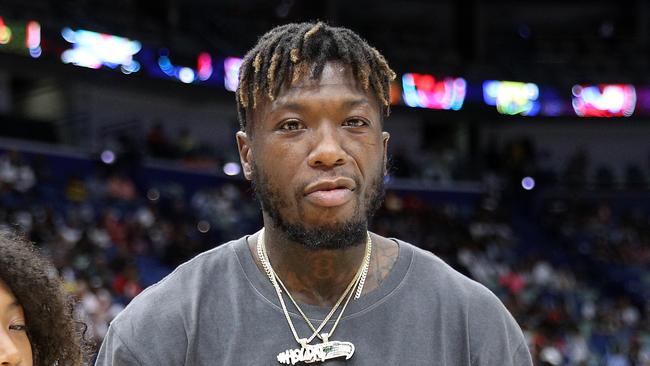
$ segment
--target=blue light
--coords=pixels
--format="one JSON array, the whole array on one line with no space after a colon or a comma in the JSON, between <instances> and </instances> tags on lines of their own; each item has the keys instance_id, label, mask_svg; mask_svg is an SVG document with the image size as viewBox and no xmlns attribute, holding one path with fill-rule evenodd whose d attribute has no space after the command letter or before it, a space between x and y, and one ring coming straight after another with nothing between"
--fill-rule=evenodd
<instances>
[{"instance_id":1,"label":"blue light","mask_svg":"<svg viewBox=\"0 0 650 366\"><path fill-rule=\"evenodd\" d=\"M158 63L162 71L169 76L174 76L174 67L171 62L168 56L160 56L158 60Z\"/></svg>"},{"instance_id":2,"label":"blue light","mask_svg":"<svg viewBox=\"0 0 650 366\"><path fill-rule=\"evenodd\" d=\"M62 37L68 42L73 44L77 42L76 37L76 33L72 30L71 29L66 27L65 29L64 27L61 33Z\"/></svg>"},{"instance_id":3,"label":"blue light","mask_svg":"<svg viewBox=\"0 0 650 366\"><path fill-rule=\"evenodd\" d=\"M223 170L224 173L229 176L234 176L240 174L241 170L240 164L238 163L233 162L229 162L224 165Z\"/></svg>"},{"instance_id":4,"label":"blue light","mask_svg":"<svg viewBox=\"0 0 650 366\"><path fill-rule=\"evenodd\" d=\"M133 62L127 65L123 65L121 68L121 71L125 74L129 74L137 72L140 70L140 65L137 61L133 61Z\"/></svg>"},{"instance_id":5,"label":"blue light","mask_svg":"<svg viewBox=\"0 0 650 366\"><path fill-rule=\"evenodd\" d=\"M535 186L536 182L535 182L534 178L527 176L528 177L524 177L521 182L522 188L526 190L531 190L535 188Z\"/></svg>"},{"instance_id":6,"label":"blue light","mask_svg":"<svg viewBox=\"0 0 650 366\"><path fill-rule=\"evenodd\" d=\"M101 157L102 162L108 165L113 164L115 161L115 155L112 151L108 150L106 150L102 152L100 157Z\"/></svg>"},{"instance_id":7,"label":"blue light","mask_svg":"<svg viewBox=\"0 0 650 366\"><path fill-rule=\"evenodd\" d=\"M35 48L30 48L29 51L31 57L33 58L37 58L41 56L42 52L42 50L40 46Z\"/></svg>"},{"instance_id":8,"label":"blue light","mask_svg":"<svg viewBox=\"0 0 650 366\"><path fill-rule=\"evenodd\" d=\"M404 101L407 106L412 107L422 107L419 100L415 86L412 74L404 74L402 78L403 94Z\"/></svg>"}]
</instances>

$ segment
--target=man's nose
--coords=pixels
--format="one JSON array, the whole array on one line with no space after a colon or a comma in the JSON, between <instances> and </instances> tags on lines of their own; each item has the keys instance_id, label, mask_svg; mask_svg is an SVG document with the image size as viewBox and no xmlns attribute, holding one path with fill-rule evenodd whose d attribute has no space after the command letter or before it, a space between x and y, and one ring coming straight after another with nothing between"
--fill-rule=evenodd
<instances>
[{"instance_id":1,"label":"man's nose","mask_svg":"<svg viewBox=\"0 0 650 366\"><path fill-rule=\"evenodd\" d=\"M17 365L21 361L21 357L18 349L14 342L11 338L9 334L4 330L0 330L0 365L5 366L12 366Z\"/></svg>"},{"instance_id":2,"label":"man's nose","mask_svg":"<svg viewBox=\"0 0 650 366\"><path fill-rule=\"evenodd\" d=\"M315 141L313 145L313 148L309 156L309 165L315 168L330 168L345 164L349 158L347 153L342 146L342 137L334 126L323 126L317 130L314 137Z\"/></svg>"}]
</instances>

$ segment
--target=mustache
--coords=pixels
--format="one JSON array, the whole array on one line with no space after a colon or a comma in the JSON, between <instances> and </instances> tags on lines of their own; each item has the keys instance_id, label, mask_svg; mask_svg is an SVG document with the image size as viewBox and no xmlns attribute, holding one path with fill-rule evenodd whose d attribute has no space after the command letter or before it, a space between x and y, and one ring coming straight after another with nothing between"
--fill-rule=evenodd
<instances>
[{"instance_id":1,"label":"mustache","mask_svg":"<svg viewBox=\"0 0 650 366\"><path fill-rule=\"evenodd\" d=\"M358 188L363 187L360 178L354 174L343 173L332 171L328 171L310 178L310 179L299 183L296 192L298 197L302 197L303 193L309 185L324 179L346 178L354 181L356 189L354 189L353 193L358 194L360 190Z\"/></svg>"}]
</instances>

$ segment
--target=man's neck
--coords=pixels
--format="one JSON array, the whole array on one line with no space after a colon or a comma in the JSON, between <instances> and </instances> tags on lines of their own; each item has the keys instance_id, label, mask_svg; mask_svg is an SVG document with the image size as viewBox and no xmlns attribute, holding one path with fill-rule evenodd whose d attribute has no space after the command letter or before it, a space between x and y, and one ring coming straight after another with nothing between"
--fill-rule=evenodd
<instances>
[{"instance_id":1,"label":"man's neck","mask_svg":"<svg viewBox=\"0 0 650 366\"><path fill-rule=\"evenodd\" d=\"M301 244L290 241L284 233L270 225L265 225L265 243L268 255L273 268L297 302L325 307L333 306L357 273L365 253L365 242L345 249L327 250L318 250L310 249ZM371 235L373 242L372 252L368 274L363 290L364 294L376 289L388 275L398 256L398 248L396 242L376 235ZM259 233L249 237L249 248L260 270L263 271L255 250Z\"/></svg>"},{"instance_id":2,"label":"man's neck","mask_svg":"<svg viewBox=\"0 0 650 366\"><path fill-rule=\"evenodd\" d=\"M322 250L308 248L302 244L289 240L285 233L271 225L265 225L265 243L268 256L274 270L297 301L303 303L322 306L332 306L343 293L354 277L362 263L365 251L365 240L347 248Z\"/></svg>"}]
</instances>

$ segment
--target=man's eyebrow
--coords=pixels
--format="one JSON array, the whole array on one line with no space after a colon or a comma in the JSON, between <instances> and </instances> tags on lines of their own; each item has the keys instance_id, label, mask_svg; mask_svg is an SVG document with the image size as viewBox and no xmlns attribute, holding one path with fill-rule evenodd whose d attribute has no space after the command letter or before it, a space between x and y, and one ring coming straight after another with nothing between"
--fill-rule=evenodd
<instances>
[{"instance_id":1,"label":"man's eyebrow","mask_svg":"<svg viewBox=\"0 0 650 366\"><path fill-rule=\"evenodd\" d=\"M366 98L358 98L360 99L356 99L348 100L343 103L346 107L351 108L356 107L362 105L369 105L370 103L368 99Z\"/></svg>"},{"instance_id":2,"label":"man's eyebrow","mask_svg":"<svg viewBox=\"0 0 650 366\"><path fill-rule=\"evenodd\" d=\"M303 105L299 103L295 102L289 102L287 103L283 103L278 105L274 108L273 109L277 111L278 110L286 110L296 112L302 112L306 110L307 108Z\"/></svg>"},{"instance_id":3,"label":"man's eyebrow","mask_svg":"<svg viewBox=\"0 0 650 366\"><path fill-rule=\"evenodd\" d=\"M298 113L306 111L308 108L307 106L301 103L297 102L289 102L285 103L279 104L273 108L274 112L279 110L296 112ZM352 108L365 105L370 105L369 99L365 98L359 98L355 99L349 99L342 102L342 107L347 108Z\"/></svg>"}]
</instances>

